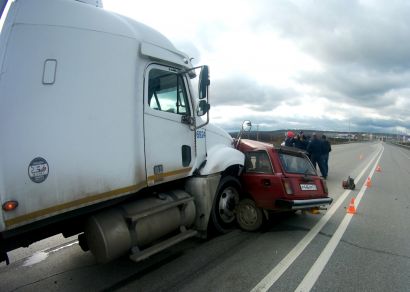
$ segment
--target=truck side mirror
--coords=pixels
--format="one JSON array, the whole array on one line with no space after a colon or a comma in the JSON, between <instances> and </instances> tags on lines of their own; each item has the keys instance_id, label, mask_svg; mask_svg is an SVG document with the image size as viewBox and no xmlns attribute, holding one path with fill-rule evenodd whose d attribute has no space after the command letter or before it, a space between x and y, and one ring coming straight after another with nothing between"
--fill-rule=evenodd
<instances>
[{"instance_id":1,"label":"truck side mirror","mask_svg":"<svg viewBox=\"0 0 410 292\"><path fill-rule=\"evenodd\" d=\"M204 100L200 100L198 105L197 108L197 114L198 116L202 116L206 114L206 112L207 114L210 108L210 104L206 101Z\"/></svg>"},{"instance_id":2,"label":"truck side mirror","mask_svg":"<svg viewBox=\"0 0 410 292\"><path fill-rule=\"evenodd\" d=\"M249 132L250 131L252 126L251 121L247 120L243 122L242 127L242 131L247 132Z\"/></svg>"},{"instance_id":3,"label":"truck side mirror","mask_svg":"<svg viewBox=\"0 0 410 292\"><path fill-rule=\"evenodd\" d=\"M208 86L210 85L209 74L209 67L206 65L204 65L201 70L199 78L198 90L199 94L199 99L203 99L208 97Z\"/></svg>"},{"instance_id":4,"label":"truck side mirror","mask_svg":"<svg viewBox=\"0 0 410 292\"><path fill-rule=\"evenodd\" d=\"M252 125L251 121L247 120L246 119L243 123L236 139L234 139L234 142L235 148L238 148L243 134L245 132L249 132L251 129Z\"/></svg>"}]
</instances>

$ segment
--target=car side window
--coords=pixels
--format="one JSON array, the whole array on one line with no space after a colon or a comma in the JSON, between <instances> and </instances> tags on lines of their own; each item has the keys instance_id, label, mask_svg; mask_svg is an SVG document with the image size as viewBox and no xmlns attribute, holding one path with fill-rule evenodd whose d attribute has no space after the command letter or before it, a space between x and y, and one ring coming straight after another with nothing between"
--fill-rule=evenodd
<instances>
[{"instance_id":1,"label":"car side window","mask_svg":"<svg viewBox=\"0 0 410 292\"><path fill-rule=\"evenodd\" d=\"M268 154L264 151L256 151L252 152L247 152L245 156L245 171L248 172L253 173L251 172L258 173L273 173L271 163Z\"/></svg>"},{"instance_id":2,"label":"car side window","mask_svg":"<svg viewBox=\"0 0 410 292\"><path fill-rule=\"evenodd\" d=\"M190 115L190 111L186 88L182 76L179 74L158 69L152 69L149 73L148 96L148 103L151 109L182 115Z\"/></svg>"}]
</instances>

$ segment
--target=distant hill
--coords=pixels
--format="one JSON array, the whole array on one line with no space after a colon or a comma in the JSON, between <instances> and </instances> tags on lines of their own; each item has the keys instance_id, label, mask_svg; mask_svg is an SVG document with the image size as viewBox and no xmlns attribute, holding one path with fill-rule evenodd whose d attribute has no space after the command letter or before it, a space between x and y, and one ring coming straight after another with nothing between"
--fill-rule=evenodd
<instances>
[{"instance_id":1,"label":"distant hill","mask_svg":"<svg viewBox=\"0 0 410 292\"><path fill-rule=\"evenodd\" d=\"M355 141L390 140L397 140L397 135L392 134L380 133L351 132L326 131L304 130L292 130L280 129L282 130L262 131L255 131L245 132L242 138L262 141L274 144L275 145L279 145L285 140L285 136L288 131L292 131L296 134L303 132L305 136L311 137L314 132L320 136L326 135L328 140L333 144L344 143L350 141ZM235 139L238 135L238 131L234 132L228 133Z\"/></svg>"}]
</instances>

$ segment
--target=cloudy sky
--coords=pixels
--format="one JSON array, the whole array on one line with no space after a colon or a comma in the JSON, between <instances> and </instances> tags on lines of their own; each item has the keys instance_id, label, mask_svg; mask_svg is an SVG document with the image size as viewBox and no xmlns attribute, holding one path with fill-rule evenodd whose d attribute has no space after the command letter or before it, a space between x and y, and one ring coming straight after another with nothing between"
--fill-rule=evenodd
<instances>
[{"instance_id":1,"label":"cloudy sky","mask_svg":"<svg viewBox=\"0 0 410 292\"><path fill-rule=\"evenodd\" d=\"M380 132L410 132L410 2L406 0L338 0L307 0L289 1L251 0L212 0L200 1L184 0L164 1L103 0L104 7L149 25L167 36L177 47L195 58L195 64L209 64L211 71L211 117L213 121L226 129L238 129L243 119L249 119L263 130L292 128L346 131L353 130Z\"/></svg>"}]
</instances>

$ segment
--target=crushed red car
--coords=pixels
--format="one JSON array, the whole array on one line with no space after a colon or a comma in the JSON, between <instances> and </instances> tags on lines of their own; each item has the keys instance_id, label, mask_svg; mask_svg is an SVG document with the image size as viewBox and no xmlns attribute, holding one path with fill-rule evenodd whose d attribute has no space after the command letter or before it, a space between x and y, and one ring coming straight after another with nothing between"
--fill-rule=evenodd
<instances>
[{"instance_id":1,"label":"crushed red car","mask_svg":"<svg viewBox=\"0 0 410 292\"><path fill-rule=\"evenodd\" d=\"M285 212L287 211L317 209L332 203L333 199L328 196L328 191L326 183L324 179L318 176L316 171L306 154L302 151L295 148L283 147L276 148L271 144L251 140L243 139L238 143L237 148L245 154L245 166L241 177L241 181L245 197L241 200L237 206L236 211L237 222L242 229L249 231L253 231L259 229L266 218L265 211Z\"/></svg>"}]
</instances>

